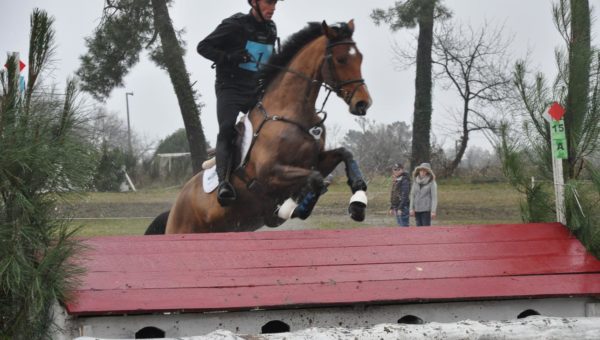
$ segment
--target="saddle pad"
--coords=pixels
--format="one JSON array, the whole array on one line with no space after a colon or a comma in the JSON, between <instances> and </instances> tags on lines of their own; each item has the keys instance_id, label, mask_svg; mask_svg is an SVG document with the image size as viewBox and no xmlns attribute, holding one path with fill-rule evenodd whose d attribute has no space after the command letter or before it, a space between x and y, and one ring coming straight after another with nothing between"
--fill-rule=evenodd
<instances>
[{"instance_id":1,"label":"saddle pad","mask_svg":"<svg viewBox=\"0 0 600 340\"><path fill-rule=\"evenodd\" d=\"M249 119L246 119L244 115L240 113L241 116L239 120L243 121L245 127L244 130L244 135L242 139L241 151L241 155L242 161L246 156L249 151L250 146L252 141L253 129L252 124ZM215 190L218 185L218 177L216 171L216 166L212 166L212 167L203 171L203 186L205 193L210 193Z\"/></svg>"}]
</instances>

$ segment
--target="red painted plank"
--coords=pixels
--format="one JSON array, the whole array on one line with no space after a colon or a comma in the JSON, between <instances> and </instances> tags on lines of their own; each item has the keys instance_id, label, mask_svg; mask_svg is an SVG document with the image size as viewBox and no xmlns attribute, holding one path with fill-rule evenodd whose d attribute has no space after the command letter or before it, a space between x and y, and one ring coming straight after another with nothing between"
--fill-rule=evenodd
<instances>
[{"instance_id":1,"label":"red painted plank","mask_svg":"<svg viewBox=\"0 0 600 340\"><path fill-rule=\"evenodd\" d=\"M149 271L159 271L168 268L181 271L234 268L256 268L335 265L351 264L391 263L446 261L455 260L475 260L544 255L570 255L585 254L585 250L576 239L516 242L442 244L425 246L419 245L345 247L342 244L334 244L329 248L248 251L224 250L220 252L194 252L166 254L125 255L106 255L93 257L86 262L86 266L93 271L126 271L130 272Z\"/></svg>"},{"instance_id":2,"label":"red painted plank","mask_svg":"<svg viewBox=\"0 0 600 340\"><path fill-rule=\"evenodd\" d=\"M111 291L84 291L78 293L78 302L66 305L69 314L103 314L181 311L243 310L258 308L271 308L321 306L362 303L382 303L424 301L450 301L476 299L493 299L516 298L525 296L535 298L546 297L598 295L600 291L600 274L577 274L570 275L513 276L497 277L436 279L428 280L399 280L338 283L328 282L319 284L266 286L242 288L200 288L178 289L135 289Z\"/></svg>"},{"instance_id":3,"label":"red painted plank","mask_svg":"<svg viewBox=\"0 0 600 340\"><path fill-rule=\"evenodd\" d=\"M538 229L545 230L560 230L568 234L568 230L561 223L532 223L528 224L513 224L479 225L441 226L419 228L415 227L406 228L396 227L370 227L349 229L315 230L304 230L282 231L276 229L268 232L247 232L225 233L195 234L157 235L135 236L115 236L95 237L91 240L101 241L102 240L127 243L139 241L142 237L149 241L161 242L165 240L276 240L309 239L340 238L378 235L389 237L391 232L416 235L423 234L433 239L439 234L452 233L459 235L469 235L475 233L482 235L499 232L520 233Z\"/></svg>"},{"instance_id":4,"label":"red painted plank","mask_svg":"<svg viewBox=\"0 0 600 340\"><path fill-rule=\"evenodd\" d=\"M584 256L542 256L487 260L374 264L367 264L332 266L312 266L277 268L244 268L231 270L215 269L199 271L178 271L167 268L161 271L137 272L133 275L129 272L92 272L88 274L79 290L158 289L191 288L245 287L279 285L313 284L324 282L346 282L456 278L554 274L600 273L600 262L590 255Z\"/></svg>"},{"instance_id":5,"label":"red painted plank","mask_svg":"<svg viewBox=\"0 0 600 340\"><path fill-rule=\"evenodd\" d=\"M94 248L94 254L140 254L181 253L205 251L238 250L261 250L311 248L330 248L333 241L339 241L334 244L347 247L369 245L373 246L386 245L430 244L453 243L473 243L542 240L563 239L570 237L567 229L557 223L547 227L527 227L515 226L491 228L444 228L440 230L436 229L432 232L422 232L416 233L414 229L400 228L373 228L376 232L370 234L358 233L346 233L336 238L309 238L303 239L293 238L283 242L279 239L212 239L208 241L200 239L183 239L173 240L170 236L146 237L148 236L129 237L127 246L123 246L123 240L116 238L96 238L87 240L87 244Z\"/></svg>"},{"instance_id":6,"label":"red painted plank","mask_svg":"<svg viewBox=\"0 0 600 340\"><path fill-rule=\"evenodd\" d=\"M317 230L276 232L147 236L139 237L107 237L88 239L87 243L96 248L79 261L88 267L89 273L80 289L75 292L79 302L67 304L68 310L73 314L147 313L151 312L195 310L201 311L296 307L307 305L322 306L337 304L483 299L584 295L600 295L600 262L587 253L581 244L559 223L544 224L413 228L367 228L347 230Z\"/></svg>"}]
</instances>

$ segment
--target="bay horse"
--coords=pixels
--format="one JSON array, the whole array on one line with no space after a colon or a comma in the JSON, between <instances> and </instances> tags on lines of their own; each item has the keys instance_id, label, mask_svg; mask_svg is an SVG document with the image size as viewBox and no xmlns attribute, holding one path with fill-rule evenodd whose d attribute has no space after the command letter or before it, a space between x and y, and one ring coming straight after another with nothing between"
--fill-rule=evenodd
<instances>
[{"instance_id":1,"label":"bay horse","mask_svg":"<svg viewBox=\"0 0 600 340\"><path fill-rule=\"evenodd\" d=\"M353 39L354 25L352 21L329 26L326 22L313 23L290 37L282 47L281 53L275 54L263 67L260 76L262 80L264 92L260 101L247 115L253 127L253 136L247 156L240 163L231 180L237 192L237 199L231 206L223 207L217 202L216 191L207 194L203 188L202 172L198 173L185 184L171 209L166 226L166 234L187 233L253 231L265 225L275 228L290 217L288 203L301 199L301 193L307 191L319 196L324 186L324 177L331 173L339 163L344 162L349 185L353 194L349 210L351 217L357 220L363 220L366 206L366 184L356 162L350 152L344 148L325 151L325 136L323 122L327 114L317 112L314 106L322 86L334 92L348 104L350 112L355 115L365 115L372 101L361 74L362 56ZM281 213L285 205L289 212Z\"/></svg>"}]
</instances>

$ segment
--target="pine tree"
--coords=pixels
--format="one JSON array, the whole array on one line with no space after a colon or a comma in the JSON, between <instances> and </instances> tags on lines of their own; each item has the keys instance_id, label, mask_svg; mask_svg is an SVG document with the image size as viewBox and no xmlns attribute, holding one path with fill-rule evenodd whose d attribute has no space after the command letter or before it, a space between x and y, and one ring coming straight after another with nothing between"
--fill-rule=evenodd
<instances>
[{"instance_id":1,"label":"pine tree","mask_svg":"<svg viewBox=\"0 0 600 340\"><path fill-rule=\"evenodd\" d=\"M87 54L81 57L82 63L78 73L83 83L83 89L101 101L106 99L114 88L123 85L123 78L139 60L139 55L143 49L148 49L152 60L161 68L167 71L177 97L191 153L193 169L195 173L201 170L201 166L206 157L206 142L200 119L200 109L196 102L197 95L192 87L183 57L185 52L183 42L178 40L178 33L174 30L168 9L171 0L106 0L102 21L92 38L86 38Z\"/></svg>"},{"instance_id":2,"label":"pine tree","mask_svg":"<svg viewBox=\"0 0 600 340\"><path fill-rule=\"evenodd\" d=\"M412 28L418 25L419 31L416 62L415 95L413 121L413 131L411 161L411 169L423 162L430 162L431 150L430 136L431 132L432 100L432 52L434 21L438 19L444 19L450 17L450 11L441 5L441 0L398 0L393 7L387 10L377 9L370 15L376 24L384 22L390 25L390 29L394 31L404 28Z\"/></svg>"},{"instance_id":3,"label":"pine tree","mask_svg":"<svg viewBox=\"0 0 600 340\"><path fill-rule=\"evenodd\" d=\"M64 93L60 95L46 92L40 80L52 54L54 43L53 19L43 11L36 9L31 16L31 30L29 50L27 85L23 92L19 87L19 59L17 54L10 55L6 63L8 69L0 74L2 86L0 116L0 339L51 339L54 331L52 309L57 300L69 299L67 295L76 284L82 269L69 261L78 255L81 247L72 237L76 230L54 217L55 202L62 192L84 187L91 177L93 159L92 154L80 131L82 121L77 109L77 84L72 80L68 80Z\"/></svg>"}]
</instances>

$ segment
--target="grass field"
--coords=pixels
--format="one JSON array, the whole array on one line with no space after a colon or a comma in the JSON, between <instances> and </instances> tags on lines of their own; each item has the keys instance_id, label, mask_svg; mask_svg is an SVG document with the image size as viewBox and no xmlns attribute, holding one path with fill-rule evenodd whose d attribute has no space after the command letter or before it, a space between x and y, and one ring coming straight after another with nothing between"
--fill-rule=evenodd
<instances>
[{"instance_id":1,"label":"grass field","mask_svg":"<svg viewBox=\"0 0 600 340\"><path fill-rule=\"evenodd\" d=\"M164 211L169 209L178 194L179 188L174 187L158 190L142 190L137 192L119 193L93 193L68 195L59 208L59 214L71 219L71 225L83 227L80 234L84 236L105 235L141 235L155 216ZM438 185L438 218L433 221L433 225L460 225L479 224L520 223L519 201L521 196L506 183L495 183L475 184L452 181L440 181ZM272 230L344 228L375 226L395 226L395 219L387 214L389 206L389 179L379 178L370 181L368 193L369 203L366 220L361 223L354 222L349 217L346 210L350 194L345 182L340 181L331 185L328 193L321 198L311 217L305 221L291 220L276 229L264 228L260 230Z\"/></svg>"}]
</instances>

